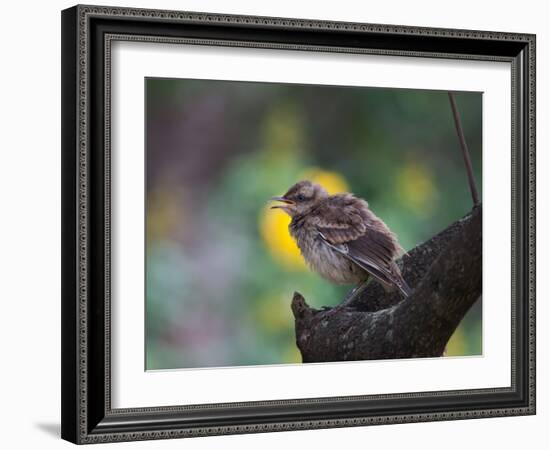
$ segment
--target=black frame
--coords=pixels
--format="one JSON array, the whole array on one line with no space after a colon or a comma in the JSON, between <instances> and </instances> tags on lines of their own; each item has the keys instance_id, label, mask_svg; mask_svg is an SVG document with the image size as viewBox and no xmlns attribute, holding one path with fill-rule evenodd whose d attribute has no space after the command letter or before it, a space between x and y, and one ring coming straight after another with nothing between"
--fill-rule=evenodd
<instances>
[{"instance_id":1,"label":"black frame","mask_svg":"<svg viewBox=\"0 0 550 450\"><path fill-rule=\"evenodd\" d=\"M62 438L77 443L86 443L351 426L531 414L535 413L535 35L289 19L89 6L76 6L62 12ZM412 395L403 394L274 401L129 409L112 409L110 399L110 119L110 43L114 40L135 40L288 49L464 59L507 61L512 64L512 279L512 386L505 388L428 392Z\"/></svg>"}]
</instances>

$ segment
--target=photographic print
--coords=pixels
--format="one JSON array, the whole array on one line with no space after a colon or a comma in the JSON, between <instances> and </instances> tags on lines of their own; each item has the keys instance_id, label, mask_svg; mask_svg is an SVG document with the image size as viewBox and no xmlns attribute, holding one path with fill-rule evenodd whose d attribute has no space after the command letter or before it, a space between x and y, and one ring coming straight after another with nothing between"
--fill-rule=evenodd
<instances>
[{"instance_id":1,"label":"photographic print","mask_svg":"<svg viewBox=\"0 0 550 450\"><path fill-rule=\"evenodd\" d=\"M430 357L482 356L481 242L482 144L482 93L382 88L187 79L145 78L146 145L146 241L145 370L180 369Z\"/></svg>"}]
</instances>

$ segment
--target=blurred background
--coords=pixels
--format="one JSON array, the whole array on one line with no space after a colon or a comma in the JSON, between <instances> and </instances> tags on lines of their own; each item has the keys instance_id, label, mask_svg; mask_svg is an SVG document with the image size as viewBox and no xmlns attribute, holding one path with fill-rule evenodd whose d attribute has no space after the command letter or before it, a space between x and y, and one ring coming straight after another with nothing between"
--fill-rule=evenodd
<instances>
[{"instance_id":1,"label":"blurred background","mask_svg":"<svg viewBox=\"0 0 550 450\"><path fill-rule=\"evenodd\" d=\"M308 270L287 230L289 219L282 211L268 209L268 198L282 194L296 181L306 178L319 182L330 192L350 191L367 200L372 210L397 234L405 251L413 248L467 213L472 205L467 179L446 91L434 91L147 78L146 82L147 172L146 255L146 370L159 369L291 363L301 362L294 335L294 321L290 308L293 291L300 291L312 307L336 305L353 286L334 286ZM481 192L482 97L480 93L456 93L456 98L473 162L478 188ZM481 298L471 309L447 346L447 356L482 354Z\"/></svg>"}]
</instances>

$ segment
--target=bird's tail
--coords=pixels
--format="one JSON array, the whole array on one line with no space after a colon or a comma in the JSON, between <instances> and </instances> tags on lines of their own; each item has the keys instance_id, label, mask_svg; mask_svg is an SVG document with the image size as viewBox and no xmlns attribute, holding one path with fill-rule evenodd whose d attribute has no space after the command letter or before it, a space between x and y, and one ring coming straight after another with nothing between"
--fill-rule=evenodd
<instances>
[{"instance_id":1,"label":"bird's tail","mask_svg":"<svg viewBox=\"0 0 550 450\"><path fill-rule=\"evenodd\" d=\"M398 280L396 280L396 284L399 289L406 299L408 297L412 294L412 290L405 281L402 277L398 277Z\"/></svg>"},{"instance_id":2,"label":"bird's tail","mask_svg":"<svg viewBox=\"0 0 550 450\"><path fill-rule=\"evenodd\" d=\"M398 288L406 299L408 297L412 294L412 290L406 282L403 277L399 268L396 263L394 263L392 269L393 274L392 281Z\"/></svg>"}]
</instances>

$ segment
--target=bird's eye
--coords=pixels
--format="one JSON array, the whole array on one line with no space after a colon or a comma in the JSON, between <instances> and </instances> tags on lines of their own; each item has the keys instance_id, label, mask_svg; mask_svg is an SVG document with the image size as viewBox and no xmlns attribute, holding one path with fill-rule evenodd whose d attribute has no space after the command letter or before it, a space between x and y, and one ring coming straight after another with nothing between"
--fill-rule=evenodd
<instances>
[{"instance_id":1,"label":"bird's eye","mask_svg":"<svg viewBox=\"0 0 550 450\"><path fill-rule=\"evenodd\" d=\"M305 199L304 195L300 194L299 193L296 197L297 200L300 201L304 201Z\"/></svg>"}]
</instances>

